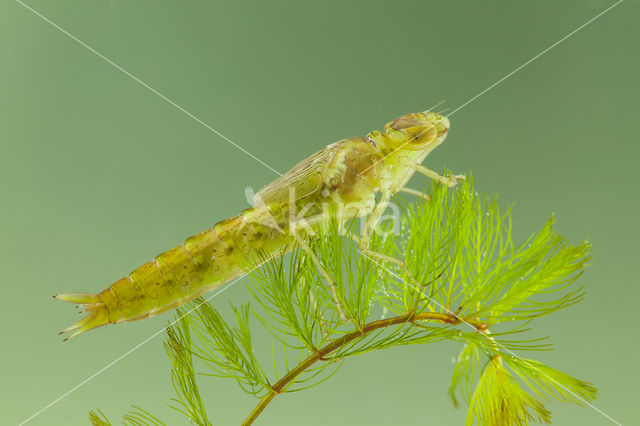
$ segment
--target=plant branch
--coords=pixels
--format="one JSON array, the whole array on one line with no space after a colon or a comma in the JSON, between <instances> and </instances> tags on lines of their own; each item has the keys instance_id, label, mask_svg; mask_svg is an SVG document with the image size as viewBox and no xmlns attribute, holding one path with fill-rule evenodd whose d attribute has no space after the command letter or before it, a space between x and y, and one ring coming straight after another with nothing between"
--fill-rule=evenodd
<instances>
[{"instance_id":1,"label":"plant branch","mask_svg":"<svg viewBox=\"0 0 640 426\"><path fill-rule=\"evenodd\" d=\"M372 331L391 326L423 320L432 320L439 321L446 324L455 325L462 322L470 324L480 330L484 330L485 325L476 321L470 321L464 320L453 314L441 313L426 312L417 314L408 314L387 319L379 320L368 323L360 330L355 330L331 342L319 349L290 371L271 387L271 391L263 398L247 418L241 425L246 426L251 425L267 406L278 394L282 393L291 382L298 376L318 361L326 361L325 357L343 346L356 339L364 337Z\"/></svg>"},{"instance_id":2,"label":"plant branch","mask_svg":"<svg viewBox=\"0 0 640 426\"><path fill-rule=\"evenodd\" d=\"M353 320L351 326L341 322L334 295L323 283L327 278L303 251L293 250L290 257L274 259L256 271L250 291L265 313L257 312L246 305L239 309L232 305L237 325L231 326L213 306L201 300L193 302L193 316L180 313L177 321L169 327L166 346L180 351L168 351L178 406L173 407L200 425L210 424L199 392L191 354L197 355L210 370L208 375L235 379L244 391L262 398L243 423L251 426L277 395L306 389L321 383L338 370L336 362L357 354L403 345L434 343L441 340L463 343L455 362L449 392L455 406L459 395L468 403L467 424L503 426L549 420L551 413L543 404L551 398L583 405L596 398L595 386L534 360L518 358L512 350L543 350L549 346L525 335L517 340L503 340L504 336L527 331L530 321L575 304L584 296L582 289L569 288L580 277L590 256L589 242L573 245L553 228L553 218L521 244L514 243L511 232L511 210L501 211L495 197L477 194L470 178L453 191L438 183L430 187L431 202L411 206L400 200L399 217L380 223L380 231L373 234L371 249L392 263L387 268L360 253L357 238L351 244L344 233L356 235L361 231L356 220L343 223L332 216L308 244L335 283L340 302ZM282 346L282 361L272 349L274 376L267 374L250 326L252 314ZM137 409L125 416L125 424L162 424L145 411ZM94 426L110 424L98 410L90 415ZM380 308L394 314L392 318L371 321ZM489 328L498 323L509 324L493 335ZM435 313L430 307L438 305L447 308Z\"/></svg>"}]
</instances>

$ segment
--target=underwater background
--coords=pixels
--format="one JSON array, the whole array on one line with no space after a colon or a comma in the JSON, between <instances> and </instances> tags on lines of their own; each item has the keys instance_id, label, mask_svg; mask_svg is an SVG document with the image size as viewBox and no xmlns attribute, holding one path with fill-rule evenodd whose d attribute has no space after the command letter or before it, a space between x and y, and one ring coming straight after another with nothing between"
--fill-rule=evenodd
<instances>
[{"instance_id":1,"label":"underwater background","mask_svg":"<svg viewBox=\"0 0 640 426\"><path fill-rule=\"evenodd\" d=\"M0 383L0 424L57 425L87 425L89 409L99 408L117 423L133 403L176 425L186 420L165 406L173 395L162 333L119 360L119 358L162 328L174 313L131 324L100 328L65 343L57 333L80 317L71 307L50 297L61 292L99 291L155 255L249 206L243 192L248 185L256 190L276 177L275 173L44 20L51 21L281 173L320 148L341 138L362 135L405 113L423 110L439 102L452 114L449 139L423 163L435 171L473 172L478 191L499 194L504 207L514 203L514 234L521 242L555 213L558 229L575 244L587 238L593 243L593 263L579 282L588 291L585 301L535 322L534 334L551 337L555 350L528 355L596 385L600 394L594 405L622 424L640 424L636 401L639 382L637 309L640 298L638 199L640 35L635 29L640 10L637 2L626 0L523 67L518 68L615 3L602 0L528 1L213 1L32 0L0 3ZM316 388L275 399L257 422L261 425L422 425L463 424L467 406L455 410L447 393L458 345L442 343L375 352L347 361L339 374ZM228 380L203 377L200 382L208 412L216 425L239 424L258 402ZM606 425L615 423L593 409L551 402L554 424ZM251 295L239 282L212 301L226 313L229 300L243 304ZM412 188L425 188L425 181L415 176Z\"/></svg>"}]
</instances>

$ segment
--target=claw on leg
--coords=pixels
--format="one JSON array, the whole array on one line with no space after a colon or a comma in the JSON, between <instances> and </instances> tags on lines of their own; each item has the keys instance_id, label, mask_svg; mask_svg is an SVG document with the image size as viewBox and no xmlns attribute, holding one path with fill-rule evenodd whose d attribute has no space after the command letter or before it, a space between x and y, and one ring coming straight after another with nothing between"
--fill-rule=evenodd
<instances>
[{"instance_id":1,"label":"claw on leg","mask_svg":"<svg viewBox=\"0 0 640 426\"><path fill-rule=\"evenodd\" d=\"M452 174L446 177L439 175L438 173L419 164L412 164L411 166L417 171L424 175L445 185L449 187L453 187L457 185L457 180L466 180L466 176L459 174L454 175Z\"/></svg>"},{"instance_id":2,"label":"claw on leg","mask_svg":"<svg viewBox=\"0 0 640 426\"><path fill-rule=\"evenodd\" d=\"M457 185L459 179L460 180L466 180L466 176L461 174L457 174L455 175L451 174L446 178L443 179L447 179L447 183L446 183L448 187L453 187Z\"/></svg>"}]
</instances>

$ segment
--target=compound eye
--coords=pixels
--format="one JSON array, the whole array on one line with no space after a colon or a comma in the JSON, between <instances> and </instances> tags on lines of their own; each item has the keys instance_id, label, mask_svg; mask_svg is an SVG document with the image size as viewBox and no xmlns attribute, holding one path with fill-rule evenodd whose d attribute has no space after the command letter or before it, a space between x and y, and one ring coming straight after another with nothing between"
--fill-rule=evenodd
<instances>
[{"instance_id":1,"label":"compound eye","mask_svg":"<svg viewBox=\"0 0 640 426\"><path fill-rule=\"evenodd\" d=\"M412 145L417 146L421 146L426 145L433 141L438 136L438 132L435 126L431 124L426 124L422 123L419 125L413 126L402 130L405 135L405 139L406 143Z\"/></svg>"},{"instance_id":2,"label":"compound eye","mask_svg":"<svg viewBox=\"0 0 640 426\"><path fill-rule=\"evenodd\" d=\"M395 130L402 130L406 129L410 127L419 126L425 123L421 120L404 116L399 118L389 123L389 127Z\"/></svg>"}]
</instances>

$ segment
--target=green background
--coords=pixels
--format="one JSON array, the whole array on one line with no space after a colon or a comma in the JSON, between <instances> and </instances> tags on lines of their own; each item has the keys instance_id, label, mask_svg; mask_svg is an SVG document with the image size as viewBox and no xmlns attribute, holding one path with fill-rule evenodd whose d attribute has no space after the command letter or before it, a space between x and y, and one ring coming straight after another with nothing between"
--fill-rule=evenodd
<instances>
[{"instance_id":1,"label":"green background","mask_svg":"<svg viewBox=\"0 0 640 426\"><path fill-rule=\"evenodd\" d=\"M53 293L100 290L156 254L246 207L244 187L260 188L276 175L13 0L0 3L0 314L0 423L18 424L163 327L171 315L122 326L101 328L64 344L57 332L79 318L70 305L52 300ZM247 1L29 0L29 5L282 173L312 152L338 139L363 134L404 113L422 110L442 100L450 112L606 8L614 2L602 0L528 1L325 1L319 2ZM638 198L637 193L639 61L638 4L628 0L454 114L449 139L424 163L436 170L473 171L479 191L499 193L504 206L515 201L514 224L518 241L539 228L552 212L558 217L558 229L576 243L588 237L593 243L593 263L580 282L589 290L585 302L534 323L539 336L551 335L556 350L532 355L555 367L596 384L601 394L594 405L623 424L640 424L637 408L639 334L634 320L638 299ZM457 346L436 344L377 352L348 361L340 374L313 390L277 398L260 419L259 425L390 425L462 424L466 409L454 409L446 394ZM178 425L185 422L165 406L172 393L161 334L30 421L32 425L87 425L87 410L99 407L116 422L132 403L139 405ZM208 409L216 425L238 424L257 402L228 380L202 379ZM606 425L614 423L592 409L554 402L551 406L556 424ZM216 307L248 300L248 291L239 283L214 300ZM420 189L425 182L415 177L412 186Z\"/></svg>"}]
</instances>

